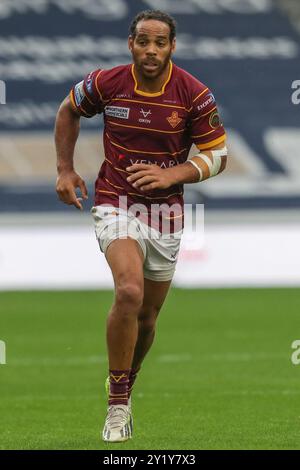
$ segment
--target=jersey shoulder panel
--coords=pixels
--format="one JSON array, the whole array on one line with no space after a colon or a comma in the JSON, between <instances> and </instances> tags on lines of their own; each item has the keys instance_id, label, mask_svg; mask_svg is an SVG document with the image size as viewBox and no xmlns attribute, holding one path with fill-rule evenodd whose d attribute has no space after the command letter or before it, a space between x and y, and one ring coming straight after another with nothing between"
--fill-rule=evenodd
<instances>
[{"instance_id":1,"label":"jersey shoulder panel","mask_svg":"<svg viewBox=\"0 0 300 470\"><path fill-rule=\"evenodd\" d=\"M126 86L131 76L130 74L131 64L127 64L125 65L120 65L108 70L102 70L99 74L97 78L96 84L99 91L102 95L104 103L113 98L120 92L124 90L124 85Z\"/></svg>"},{"instance_id":2,"label":"jersey shoulder panel","mask_svg":"<svg viewBox=\"0 0 300 470\"><path fill-rule=\"evenodd\" d=\"M73 86L70 95L71 103L78 112L85 117L91 117L98 113L102 113L106 104L118 91L128 80L130 65L121 65L108 70L102 69L97 69L91 72L80 82Z\"/></svg>"},{"instance_id":3,"label":"jersey shoulder panel","mask_svg":"<svg viewBox=\"0 0 300 470\"><path fill-rule=\"evenodd\" d=\"M209 88L203 83L195 77L185 70L177 66L174 66L175 70L177 84L184 94L184 98L191 107L198 98L201 93L205 94L206 91L210 92Z\"/></svg>"},{"instance_id":4,"label":"jersey shoulder panel","mask_svg":"<svg viewBox=\"0 0 300 470\"><path fill-rule=\"evenodd\" d=\"M184 90L186 102L189 109L189 117L188 126L191 139L201 150L206 150L222 143L226 137L224 128L218 110L216 101L214 95L206 85L186 71L177 67L177 80L178 88Z\"/></svg>"}]
</instances>

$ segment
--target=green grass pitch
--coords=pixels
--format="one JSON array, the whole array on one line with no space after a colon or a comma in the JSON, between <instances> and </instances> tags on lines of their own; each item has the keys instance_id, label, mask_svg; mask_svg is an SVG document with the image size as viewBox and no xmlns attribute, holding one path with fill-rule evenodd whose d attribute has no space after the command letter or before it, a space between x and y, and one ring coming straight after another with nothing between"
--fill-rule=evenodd
<instances>
[{"instance_id":1,"label":"green grass pitch","mask_svg":"<svg viewBox=\"0 0 300 470\"><path fill-rule=\"evenodd\" d=\"M107 373L105 334L106 315L112 301L112 292L6 292L0 294L0 339L7 343L7 365L0 365L0 449L192 449L300 449L300 366L291 364L292 341L300 338L300 291L296 289L258 289L188 290L172 289L160 315L155 343L143 366L133 394L134 436L129 442L109 445L102 442L99 437L106 411L104 384Z\"/></svg>"}]
</instances>

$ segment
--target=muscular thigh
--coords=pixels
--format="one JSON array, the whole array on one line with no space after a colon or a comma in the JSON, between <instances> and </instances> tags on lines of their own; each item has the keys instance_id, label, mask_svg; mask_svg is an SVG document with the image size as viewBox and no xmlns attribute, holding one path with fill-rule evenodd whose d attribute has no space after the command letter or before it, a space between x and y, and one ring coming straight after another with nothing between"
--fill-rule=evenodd
<instances>
[{"instance_id":1,"label":"muscular thigh","mask_svg":"<svg viewBox=\"0 0 300 470\"><path fill-rule=\"evenodd\" d=\"M111 269L115 285L116 286L123 282L137 283L139 285L143 288L143 253L137 241L130 238L124 239L117 239L111 242L106 251L106 259Z\"/></svg>"}]
</instances>

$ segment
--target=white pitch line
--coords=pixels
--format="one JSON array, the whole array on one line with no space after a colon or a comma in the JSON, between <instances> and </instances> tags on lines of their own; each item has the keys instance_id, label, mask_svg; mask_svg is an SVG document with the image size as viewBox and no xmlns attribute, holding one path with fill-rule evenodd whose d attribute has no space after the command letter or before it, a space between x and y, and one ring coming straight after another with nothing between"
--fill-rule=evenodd
<instances>
[{"instance_id":1,"label":"white pitch line","mask_svg":"<svg viewBox=\"0 0 300 470\"><path fill-rule=\"evenodd\" d=\"M300 391L295 389L296 390L254 390L226 391L222 392L215 391L210 394L212 395L239 396L247 396L251 395L255 396L284 395L300 395Z\"/></svg>"},{"instance_id":2,"label":"white pitch line","mask_svg":"<svg viewBox=\"0 0 300 470\"><path fill-rule=\"evenodd\" d=\"M290 359L289 353L264 353L266 352L255 353L246 352L236 353L228 352L223 354L221 353L215 354L207 354L201 355L200 353L198 357L200 361L201 360L224 362L238 362L258 360L263 361L263 360L280 359Z\"/></svg>"},{"instance_id":3,"label":"white pitch line","mask_svg":"<svg viewBox=\"0 0 300 470\"><path fill-rule=\"evenodd\" d=\"M157 359L158 362L165 363L174 363L187 362L192 360L192 356L190 354L186 353L182 354L170 354L160 355Z\"/></svg>"}]
</instances>

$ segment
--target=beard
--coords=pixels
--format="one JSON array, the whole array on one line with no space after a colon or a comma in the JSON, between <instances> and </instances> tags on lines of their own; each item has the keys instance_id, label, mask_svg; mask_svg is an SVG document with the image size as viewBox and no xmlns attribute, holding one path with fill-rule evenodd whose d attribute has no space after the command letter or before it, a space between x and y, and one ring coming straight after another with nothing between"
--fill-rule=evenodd
<instances>
[{"instance_id":1,"label":"beard","mask_svg":"<svg viewBox=\"0 0 300 470\"><path fill-rule=\"evenodd\" d=\"M134 62L137 69L140 74L143 78L148 80L151 79L155 79L165 72L166 68L168 67L171 56L171 51L165 59L161 61L155 58L147 58L142 60L136 61L134 57Z\"/></svg>"}]
</instances>

